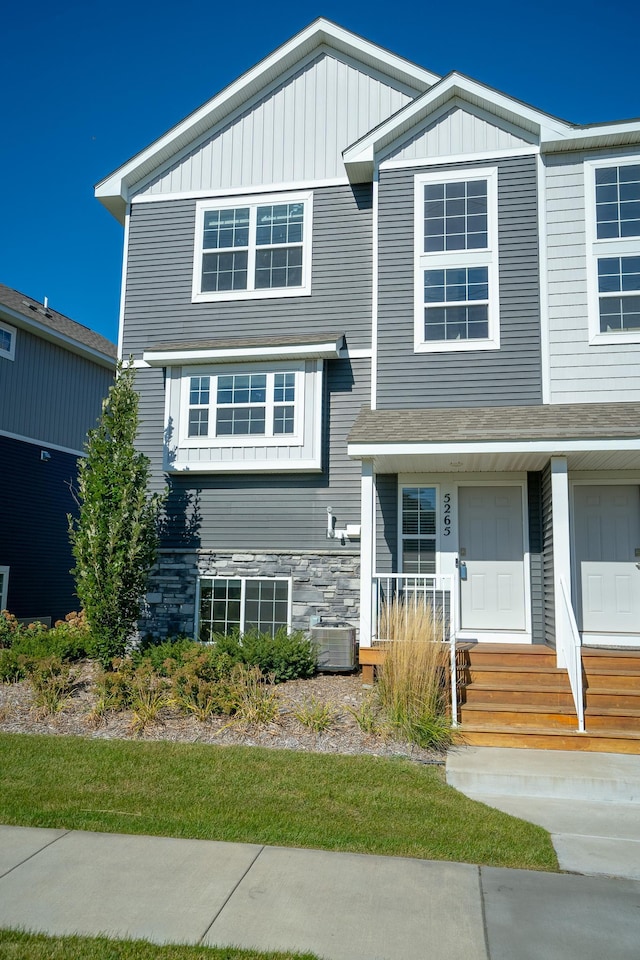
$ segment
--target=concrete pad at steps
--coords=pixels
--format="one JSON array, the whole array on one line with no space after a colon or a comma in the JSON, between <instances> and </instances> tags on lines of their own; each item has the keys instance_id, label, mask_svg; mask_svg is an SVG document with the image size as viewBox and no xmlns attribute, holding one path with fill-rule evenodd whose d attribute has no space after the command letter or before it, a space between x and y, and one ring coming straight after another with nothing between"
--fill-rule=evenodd
<instances>
[{"instance_id":1,"label":"concrete pad at steps","mask_svg":"<svg viewBox=\"0 0 640 960\"><path fill-rule=\"evenodd\" d=\"M640 842L631 840L602 837L587 837L564 834L552 834L552 840L561 869L593 876L620 877L640 882ZM638 955L640 958L640 941L638 947Z\"/></svg>"},{"instance_id":2,"label":"concrete pad at steps","mask_svg":"<svg viewBox=\"0 0 640 960\"><path fill-rule=\"evenodd\" d=\"M159 943L178 941L195 943L202 937L216 913L260 852L259 846L140 836L71 832L0 879L0 926L19 927L56 934L104 934L114 937L146 938Z\"/></svg>"},{"instance_id":3,"label":"concrete pad at steps","mask_svg":"<svg viewBox=\"0 0 640 960\"><path fill-rule=\"evenodd\" d=\"M637 960L640 955L640 884L627 880L616 880L490 868L481 868L489 955L492 960L617 960Z\"/></svg>"},{"instance_id":4,"label":"concrete pad at steps","mask_svg":"<svg viewBox=\"0 0 640 960\"><path fill-rule=\"evenodd\" d=\"M65 835L66 830L43 829L0 825L0 877L17 866L35 855L41 850Z\"/></svg>"},{"instance_id":5,"label":"concrete pad at steps","mask_svg":"<svg viewBox=\"0 0 640 960\"><path fill-rule=\"evenodd\" d=\"M235 945L248 948L310 951L328 960L483 960L486 956L478 868L471 865L293 849L266 847L211 927L204 941L208 945Z\"/></svg>"},{"instance_id":6,"label":"concrete pad at steps","mask_svg":"<svg viewBox=\"0 0 640 960\"><path fill-rule=\"evenodd\" d=\"M470 795L472 799L477 800L504 812L541 826L551 833L564 833L577 835L626 839L640 841L640 807L636 804L622 804L603 801L573 800L560 800L552 798L497 796L475 793Z\"/></svg>"}]
</instances>

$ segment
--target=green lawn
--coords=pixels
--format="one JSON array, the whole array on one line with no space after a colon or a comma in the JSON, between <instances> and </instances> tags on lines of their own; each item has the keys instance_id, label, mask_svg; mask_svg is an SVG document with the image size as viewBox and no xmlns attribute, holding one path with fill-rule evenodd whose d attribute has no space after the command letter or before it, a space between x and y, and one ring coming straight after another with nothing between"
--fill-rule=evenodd
<instances>
[{"instance_id":1,"label":"green lawn","mask_svg":"<svg viewBox=\"0 0 640 960\"><path fill-rule=\"evenodd\" d=\"M445 784L443 770L406 761L367 756L326 755L258 748L88 739L71 737L0 734L0 823L18 825L234 841L468 862L485 865L557 871L557 860L548 834L543 829L472 801Z\"/></svg>"},{"instance_id":2,"label":"green lawn","mask_svg":"<svg viewBox=\"0 0 640 960\"><path fill-rule=\"evenodd\" d=\"M217 948L178 945L158 946L145 941L111 940L104 937L95 938L71 936L57 937L0 929L0 959L5 960L317 960L316 956L310 953L272 952L266 953L259 951L230 948Z\"/></svg>"}]
</instances>

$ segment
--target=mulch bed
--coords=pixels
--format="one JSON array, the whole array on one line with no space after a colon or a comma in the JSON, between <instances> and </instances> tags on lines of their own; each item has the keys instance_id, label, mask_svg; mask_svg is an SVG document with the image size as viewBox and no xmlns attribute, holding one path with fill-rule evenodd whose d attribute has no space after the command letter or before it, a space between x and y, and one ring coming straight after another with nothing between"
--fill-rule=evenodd
<instances>
[{"instance_id":1,"label":"mulch bed","mask_svg":"<svg viewBox=\"0 0 640 960\"><path fill-rule=\"evenodd\" d=\"M406 757L422 763L444 762L441 754L383 736L364 733L348 710L358 708L372 690L363 686L360 675L321 674L311 679L289 681L276 687L281 704L278 720L265 726L245 728L230 722L230 717L213 717L203 723L168 708L163 709L160 721L148 725L142 730L135 730L131 711L110 712L97 721L92 714L96 699L93 677L97 667L89 661L77 665L78 679L73 695L60 712L47 715L34 705L31 687L27 681L13 684L0 684L0 731L13 733L71 735L100 739L118 739L256 746L328 753ZM330 729L318 734L302 724L294 715L294 711L311 699L333 705L335 717Z\"/></svg>"}]
</instances>

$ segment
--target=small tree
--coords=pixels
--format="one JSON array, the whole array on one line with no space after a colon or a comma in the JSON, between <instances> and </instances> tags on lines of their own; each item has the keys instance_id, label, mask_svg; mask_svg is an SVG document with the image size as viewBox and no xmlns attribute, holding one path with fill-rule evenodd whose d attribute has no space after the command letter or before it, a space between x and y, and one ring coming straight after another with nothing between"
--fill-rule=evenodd
<instances>
[{"instance_id":1,"label":"small tree","mask_svg":"<svg viewBox=\"0 0 640 960\"><path fill-rule=\"evenodd\" d=\"M134 632L151 567L154 563L157 544L157 522L162 496L148 494L149 460L134 445L138 427L138 396L134 388L135 371L132 365L124 366L119 362L115 382L103 404L102 413L96 428L89 432L85 458L80 461L76 500L79 505L79 518L69 517L69 532L76 564L72 572L75 577L77 594L84 608L94 638L97 656L105 667L110 667L113 657L122 656Z\"/></svg>"}]
</instances>

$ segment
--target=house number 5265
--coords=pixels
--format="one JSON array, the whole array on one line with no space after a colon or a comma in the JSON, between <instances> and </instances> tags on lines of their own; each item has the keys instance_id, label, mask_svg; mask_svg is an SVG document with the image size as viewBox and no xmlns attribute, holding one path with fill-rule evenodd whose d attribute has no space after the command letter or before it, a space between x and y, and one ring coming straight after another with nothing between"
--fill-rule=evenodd
<instances>
[{"instance_id":1,"label":"house number 5265","mask_svg":"<svg viewBox=\"0 0 640 960\"><path fill-rule=\"evenodd\" d=\"M451 524L451 494L446 493L443 499L444 504L443 509L443 513L444 537L449 536L451 532L450 528Z\"/></svg>"}]
</instances>

